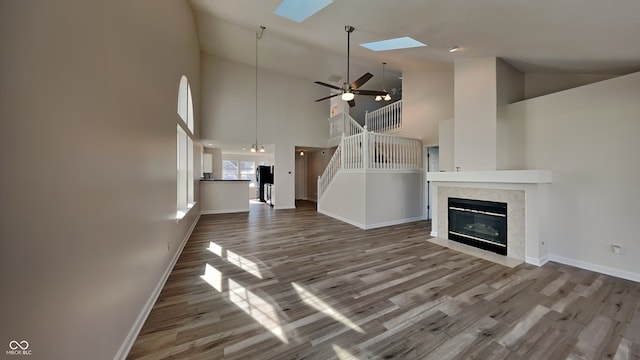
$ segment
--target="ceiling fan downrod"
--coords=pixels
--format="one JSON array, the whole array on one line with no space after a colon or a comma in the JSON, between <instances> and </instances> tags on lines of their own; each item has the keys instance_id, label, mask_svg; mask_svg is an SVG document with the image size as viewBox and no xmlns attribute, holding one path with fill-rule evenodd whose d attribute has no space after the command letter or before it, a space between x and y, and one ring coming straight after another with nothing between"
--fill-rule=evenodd
<instances>
[{"instance_id":1,"label":"ceiling fan downrod","mask_svg":"<svg viewBox=\"0 0 640 360\"><path fill-rule=\"evenodd\" d=\"M351 33L356 29L352 26L346 25L345 27L345 31L346 31L348 35L347 48L347 80L345 84L346 91L350 91L350 86L349 88L350 80L350 37Z\"/></svg>"}]
</instances>

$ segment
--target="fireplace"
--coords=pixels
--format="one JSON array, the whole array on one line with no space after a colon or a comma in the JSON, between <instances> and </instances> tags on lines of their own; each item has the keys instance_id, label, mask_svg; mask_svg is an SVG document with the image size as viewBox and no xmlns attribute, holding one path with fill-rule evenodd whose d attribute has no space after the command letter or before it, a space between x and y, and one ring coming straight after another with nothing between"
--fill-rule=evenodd
<instances>
[{"instance_id":1,"label":"fireplace","mask_svg":"<svg viewBox=\"0 0 640 360\"><path fill-rule=\"evenodd\" d=\"M494 252L501 255L507 255L507 203L490 201L456 198L448 197L448 239L479 248Z\"/></svg>"}]
</instances>

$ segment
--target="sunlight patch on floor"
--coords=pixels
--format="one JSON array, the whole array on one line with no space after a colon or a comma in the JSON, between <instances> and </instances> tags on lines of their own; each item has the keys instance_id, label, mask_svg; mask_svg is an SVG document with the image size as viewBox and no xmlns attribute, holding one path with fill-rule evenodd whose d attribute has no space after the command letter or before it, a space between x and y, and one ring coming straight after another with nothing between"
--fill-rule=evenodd
<instances>
[{"instance_id":1,"label":"sunlight patch on floor","mask_svg":"<svg viewBox=\"0 0 640 360\"><path fill-rule=\"evenodd\" d=\"M207 250L219 256L223 259L247 272L260 279L263 279L263 277L258 264L232 251L228 250L225 251L221 246L211 241Z\"/></svg>"},{"instance_id":2,"label":"sunlight patch on floor","mask_svg":"<svg viewBox=\"0 0 640 360\"><path fill-rule=\"evenodd\" d=\"M332 347L336 354L339 360L360 360L359 358L353 355L339 346L333 343Z\"/></svg>"},{"instance_id":3,"label":"sunlight patch on floor","mask_svg":"<svg viewBox=\"0 0 640 360\"><path fill-rule=\"evenodd\" d=\"M223 292L222 285L222 276L221 272L212 266L206 263L205 272L201 277L203 279L213 287L219 292Z\"/></svg>"},{"instance_id":4,"label":"sunlight patch on floor","mask_svg":"<svg viewBox=\"0 0 640 360\"><path fill-rule=\"evenodd\" d=\"M223 250L221 246L213 242L210 242L208 249L211 252L221 257L223 257Z\"/></svg>"},{"instance_id":5,"label":"sunlight patch on floor","mask_svg":"<svg viewBox=\"0 0 640 360\"><path fill-rule=\"evenodd\" d=\"M273 305L237 282L230 278L224 279L223 273L213 266L207 263L205 267L205 271L201 278L219 292L223 293L224 285L226 285L226 291L229 300L244 312L251 316L257 322L274 335L281 341L286 344L288 340L286 335L280 324L278 314L278 309Z\"/></svg>"},{"instance_id":6,"label":"sunlight patch on floor","mask_svg":"<svg viewBox=\"0 0 640 360\"><path fill-rule=\"evenodd\" d=\"M348 327L360 333L364 333L364 330L348 318L343 315L309 291L304 288L298 284L293 281L291 284L298 294L304 303L308 305L339 322Z\"/></svg>"},{"instance_id":7,"label":"sunlight patch on floor","mask_svg":"<svg viewBox=\"0 0 640 360\"><path fill-rule=\"evenodd\" d=\"M227 253L226 259L231 263L237 266L243 270L251 274L260 279L263 279L262 275L258 266L256 263L241 256L229 250L226 250L226 255Z\"/></svg>"},{"instance_id":8,"label":"sunlight patch on floor","mask_svg":"<svg viewBox=\"0 0 640 360\"><path fill-rule=\"evenodd\" d=\"M276 308L260 297L231 279L229 279L229 299L241 309L273 334L284 343L288 343L288 340L279 322Z\"/></svg>"}]
</instances>

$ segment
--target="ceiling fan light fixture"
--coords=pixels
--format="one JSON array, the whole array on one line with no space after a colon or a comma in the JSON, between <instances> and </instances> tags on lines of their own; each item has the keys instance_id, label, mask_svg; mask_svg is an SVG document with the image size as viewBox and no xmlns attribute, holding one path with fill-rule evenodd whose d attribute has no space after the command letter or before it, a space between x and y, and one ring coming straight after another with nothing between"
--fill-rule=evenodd
<instances>
[{"instance_id":1,"label":"ceiling fan light fixture","mask_svg":"<svg viewBox=\"0 0 640 360\"><path fill-rule=\"evenodd\" d=\"M255 144L252 144L251 149L250 147L250 151L251 153L255 153L257 152L257 148Z\"/></svg>"},{"instance_id":2,"label":"ceiling fan light fixture","mask_svg":"<svg viewBox=\"0 0 640 360\"><path fill-rule=\"evenodd\" d=\"M389 93L387 93L384 97L383 99L386 101L390 101L391 99L391 97Z\"/></svg>"},{"instance_id":3,"label":"ceiling fan light fixture","mask_svg":"<svg viewBox=\"0 0 640 360\"><path fill-rule=\"evenodd\" d=\"M265 150L264 146L261 146L259 152L261 153L265 153L266 150Z\"/></svg>"},{"instance_id":4,"label":"ceiling fan light fixture","mask_svg":"<svg viewBox=\"0 0 640 360\"><path fill-rule=\"evenodd\" d=\"M375 97L375 101L382 101L382 96L378 95Z\"/></svg>"},{"instance_id":5,"label":"ceiling fan light fixture","mask_svg":"<svg viewBox=\"0 0 640 360\"><path fill-rule=\"evenodd\" d=\"M345 92L341 95L341 99L345 101L350 101L354 99L355 95L351 92Z\"/></svg>"}]
</instances>

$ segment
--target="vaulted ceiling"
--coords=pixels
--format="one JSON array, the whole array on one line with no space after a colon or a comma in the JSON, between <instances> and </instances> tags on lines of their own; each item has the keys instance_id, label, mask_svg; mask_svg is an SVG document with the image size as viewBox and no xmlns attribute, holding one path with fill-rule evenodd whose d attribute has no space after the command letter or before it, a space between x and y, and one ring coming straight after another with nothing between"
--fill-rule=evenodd
<instances>
[{"instance_id":1,"label":"vaulted ceiling","mask_svg":"<svg viewBox=\"0 0 640 360\"><path fill-rule=\"evenodd\" d=\"M523 72L555 72L589 74L623 74L640 70L640 48L637 37L640 33L640 0L558 0L554 1L518 0L337 0L300 24L273 14L282 0L190 0L196 14L201 51L223 58L251 65L255 65L255 37L261 24L267 28L259 45L260 67L313 80L329 81L332 76L346 77L346 41L345 24L357 28L351 38L351 78L368 70L380 81L381 62L387 62L387 76L399 75L409 69L452 69L454 58L494 56L502 58ZM376 52L360 47L360 43L382 40L402 36L410 36L429 45L421 48ZM462 46L462 51L454 53L447 51L450 46Z\"/></svg>"}]
</instances>

